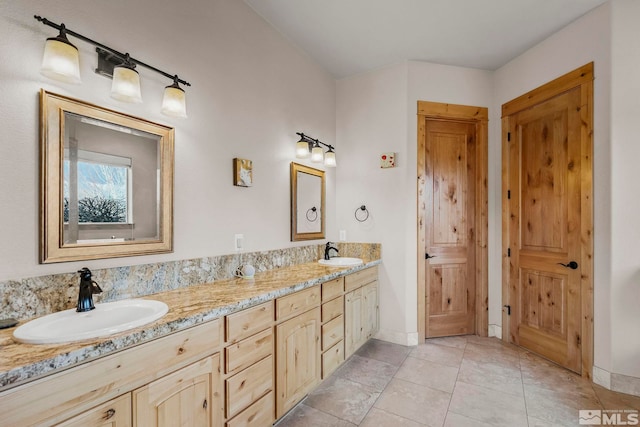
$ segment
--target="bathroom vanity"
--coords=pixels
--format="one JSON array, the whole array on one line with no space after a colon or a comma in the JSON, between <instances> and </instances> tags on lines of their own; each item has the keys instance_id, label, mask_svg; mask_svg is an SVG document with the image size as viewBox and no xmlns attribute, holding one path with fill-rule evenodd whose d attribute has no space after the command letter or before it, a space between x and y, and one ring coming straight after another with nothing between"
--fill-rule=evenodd
<instances>
[{"instance_id":1,"label":"bathroom vanity","mask_svg":"<svg viewBox=\"0 0 640 427\"><path fill-rule=\"evenodd\" d=\"M366 260L361 266L331 269L312 262L257 274L254 279L231 279L149 296L169 304L169 314L152 324L106 339L66 345L30 345L11 342L6 335L0 335L2 345L0 407L3 426L50 425L75 426L100 425L125 426L268 426L285 414L378 330L378 307L377 260Z\"/></svg>"}]
</instances>

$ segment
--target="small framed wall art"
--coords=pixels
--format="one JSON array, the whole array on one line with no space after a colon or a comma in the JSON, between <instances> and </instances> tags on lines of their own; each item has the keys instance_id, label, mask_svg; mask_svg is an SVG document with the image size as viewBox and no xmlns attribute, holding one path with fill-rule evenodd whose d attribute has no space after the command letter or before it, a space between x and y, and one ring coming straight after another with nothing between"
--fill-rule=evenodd
<instances>
[{"instance_id":1,"label":"small framed wall art","mask_svg":"<svg viewBox=\"0 0 640 427\"><path fill-rule=\"evenodd\" d=\"M234 179L233 181L235 186L248 187L252 186L253 180L252 161L247 159L233 158L233 167Z\"/></svg>"},{"instance_id":2,"label":"small framed wall art","mask_svg":"<svg viewBox=\"0 0 640 427\"><path fill-rule=\"evenodd\" d=\"M391 168L395 167L395 161L396 153L394 152L385 152L387 153L382 153L380 156L380 167L383 168Z\"/></svg>"}]
</instances>

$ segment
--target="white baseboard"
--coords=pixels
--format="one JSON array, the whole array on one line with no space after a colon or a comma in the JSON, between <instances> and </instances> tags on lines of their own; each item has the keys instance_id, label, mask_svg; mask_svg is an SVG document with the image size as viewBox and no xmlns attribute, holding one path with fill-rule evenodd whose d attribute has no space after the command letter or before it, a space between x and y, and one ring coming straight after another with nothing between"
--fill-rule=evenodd
<instances>
[{"instance_id":1,"label":"white baseboard","mask_svg":"<svg viewBox=\"0 0 640 427\"><path fill-rule=\"evenodd\" d=\"M502 329L501 325L492 324L488 324L488 336L491 337L496 337L500 339L502 339Z\"/></svg>"},{"instance_id":2,"label":"white baseboard","mask_svg":"<svg viewBox=\"0 0 640 427\"><path fill-rule=\"evenodd\" d=\"M607 389L611 390L611 373L594 365L593 368L593 382Z\"/></svg>"},{"instance_id":3,"label":"white baseboard","mask_svg":"<svg viewBox=\"0 0 640 427\"><path fill-rule=\"evenodd\" d=\"M418 345L418 333L416 332L407 333L395 331L385 330L379 330L374 338L389 342L406 346L414 346Z\"/></svg>"},{"instance_id":4,"label":"white baseboard","mask_svg":"<svg viewBox=\"0 0 640 427\"><path fill-rule=\"evenodd\" d=\"M640 378L621 374L613 373L593 365L593 382L610 390L640 397Z\"/></svg>"}]
</instances>

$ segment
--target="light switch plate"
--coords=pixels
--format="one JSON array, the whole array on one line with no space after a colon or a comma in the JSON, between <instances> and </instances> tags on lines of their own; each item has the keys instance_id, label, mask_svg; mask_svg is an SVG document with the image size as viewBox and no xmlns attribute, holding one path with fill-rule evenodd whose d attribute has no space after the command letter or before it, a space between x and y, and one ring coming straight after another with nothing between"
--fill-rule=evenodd
<instances>
[{"instance_id":1,"label":"light switch plate","mask_svg":"<svg viewBox=\"0 0 640 427\"><path fill-rule=\"evenodd\" d=\"M243 249L244 249L244 235L242 234L235 234L234 239L234 245L235 251L239 251Z\"/></svg>"},{"instance_id":2,"label":"light switch plate","mask_svg":"<svg viewBox=\"0 0 640 427\"><path fill-rule=\"evenodd\" d=\"M340 230L339 233L339 240L342 241L346 241L346 230Z\"/></svg>"}]
</instances>

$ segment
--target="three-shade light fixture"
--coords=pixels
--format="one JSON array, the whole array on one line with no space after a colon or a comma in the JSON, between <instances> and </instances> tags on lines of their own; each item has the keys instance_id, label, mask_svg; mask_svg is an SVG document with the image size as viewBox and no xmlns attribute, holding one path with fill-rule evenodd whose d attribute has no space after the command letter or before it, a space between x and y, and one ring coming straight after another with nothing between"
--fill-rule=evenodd
<instances>
[{"instance_id":1,"label":"three-shade light fixture","mask_svg":"<svg viewBox=\"0 0 640 427\"><path fill-rule=\"evenodd\" d=\"M323 162L326 167L336 167L336 157L333 146L324 143L301 132L295 133L300 136L300 138L296 145L296 157L302 159L310 157L312 162L319 163ZM328 149L325 153L322 146L327 147Z\"/></svg>"},{"instance_id":2,"label":"three-shade light fixture","mask_svg":"<svg viewBox=\"0 0 640 427\"><path fill-rule=\"evenodd\" d=\"M138 65L156 72L172 80L174 82L165 88L161 112L166 115L176 117L186 117L186 101L185 92L179 85L191 86L191 84L175 75L167 73L130 56L129 53L122 53L105 45L66 28L65 24L56 24L45 18L36 15L34 18L43 24L59 30L59 36L47 39L44 52L41 73L46 76L67 83L80 83L79 51L68 39L66 35L71 35L95 46L98 53L98 67L96 73L113 78L111 93L111 97L123 102L142 103L139 72L135 69Z\"/></svg>"}]
</instances>

